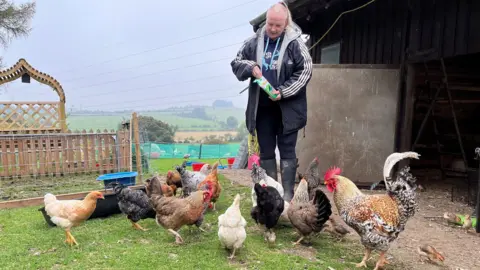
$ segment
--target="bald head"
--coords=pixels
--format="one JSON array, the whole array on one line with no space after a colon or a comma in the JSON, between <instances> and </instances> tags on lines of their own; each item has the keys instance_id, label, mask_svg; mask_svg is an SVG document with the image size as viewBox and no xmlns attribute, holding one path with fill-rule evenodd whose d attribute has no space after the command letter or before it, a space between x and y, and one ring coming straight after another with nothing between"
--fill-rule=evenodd
<instances>
[{"instance_id":1,"label":"bald head","mask_svg":"<svg viewBox=\"0 0 480 270\"><path fill-rule=\"evenodd\" d=\"M287 26L289 21L289 11L286 6L280 3L276 3L267 10L266 19L266 33L270 38L274 39L280 36Z\"/></svg>"}]
</instances>

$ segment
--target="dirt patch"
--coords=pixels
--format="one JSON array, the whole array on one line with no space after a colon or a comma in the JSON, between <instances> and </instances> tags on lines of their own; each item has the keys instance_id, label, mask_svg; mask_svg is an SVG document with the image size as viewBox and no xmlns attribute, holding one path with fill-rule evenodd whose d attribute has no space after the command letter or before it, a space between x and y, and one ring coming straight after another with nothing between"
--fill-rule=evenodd
<instances>
[{"instance_id":1,"label":"dirt patch","mask_svg":"<svg viewBox=\"0 0 480 270\"><path fill-rule=\"evenodd\" d=\"M408 221L406 229L392 245L387 255L394 266L401 264L403 269L420 269L424 270L437 269L470 269L480 269L480 235L477 235L473 230L468 234L459 227L454 227L450 226L441 218L444 212L450 212L464 214L472 214L473 208L458 202L451 202L449 188L440 187L436 188L431 187L425 192L418 193L418 199L419 209L415 216ZM428 263L424 263L420 262L417 252L417 247L423 244L428 244L433 246L446 257L444 266L439 266ZM235 184L251 187L252 183L249 170L225 170L221 173ZM359 244L359 236L355 233L351 233L343 240L347 242L352 241ZM385 191L375 191L375 192L363 190L367 194L381 193ZM334 208L334 216L336 220L341 221L337 214L337 210ZM374 265L377 255L368 263ZM330 192L326 192L331 201L332 197ZM303 257L304 255L298 254Z\"/></svg>"}]
</instances>

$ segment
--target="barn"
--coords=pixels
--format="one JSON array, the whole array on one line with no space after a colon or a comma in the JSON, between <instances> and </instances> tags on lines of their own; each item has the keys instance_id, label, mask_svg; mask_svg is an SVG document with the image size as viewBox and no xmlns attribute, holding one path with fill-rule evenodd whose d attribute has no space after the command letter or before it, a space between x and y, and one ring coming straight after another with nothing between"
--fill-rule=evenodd
<instances>
[{"instance_id":1,"label":"barn","mask_svg":"<svg viewBox=\"0 0 480 270\"><path fill-rule=\"evenodd\" d=\"M298 143L297 149L301 171L315 155L320 157L322 170L332 165L340 166L358 185L368 186L382 178L382 169L385 158L392 152L413 150L422 154L421 159L407 161L420 180L427 185L443 185L451 191L452 200L461 198L470 203L475 201L479 165L475 155L475 148L480 145L480 127L475 120L480 114L480 2L471 0L369 0L285 0L291 10L293 19L309 37L307 43L314 62L313 76L308 87L308 124ZM250 21L254 31L265 24L265 13Z\"/></svg>"}]
</instances>

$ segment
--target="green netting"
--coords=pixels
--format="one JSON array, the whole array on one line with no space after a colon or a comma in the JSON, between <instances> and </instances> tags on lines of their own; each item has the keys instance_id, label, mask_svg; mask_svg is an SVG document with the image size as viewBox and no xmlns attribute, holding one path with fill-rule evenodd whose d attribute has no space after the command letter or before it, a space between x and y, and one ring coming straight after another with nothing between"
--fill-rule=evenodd
<instances>
[{"instance_id":1,"label":"green netting","mask_svg":"<svg viewBox=\"0 0 480 270\"><path fill-rule=\"evenodd\" d=\"M190 158L218 158L235 157L237 154L240 147L240 143L220 144L211 145L209 144L165 144L149 143L145 143L141 145L143 151L148 157L153 159L164 158L183 158L185 154L190 154Z\"/></svg>"}]
</instances>

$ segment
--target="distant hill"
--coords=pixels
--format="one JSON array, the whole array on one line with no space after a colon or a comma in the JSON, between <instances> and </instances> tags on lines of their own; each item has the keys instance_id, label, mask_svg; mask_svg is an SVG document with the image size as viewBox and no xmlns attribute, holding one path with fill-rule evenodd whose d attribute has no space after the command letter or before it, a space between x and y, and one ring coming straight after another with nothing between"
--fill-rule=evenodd
<instances>
[{"instance_id":1,"label":"distant hill","mask_svg":"<svg viewBox=\"0 0 480 270\"><path fill-rule=\"evenodd\" d=\"M231 116L236 117L239 123L244 122L245 113L245 109L233 107L221 101L214 101L215 106L194 106L174 107L162 110L136 111L139 115L147 115L163 121L169 124L178 126L178 131L219 131L227 130L226 125L227 118ZM133 111L98 111L76 110L70 112L67 118L67 122L71 130L80 129L92 130L102 129L117 129L119 123L124 119L130 118Z\"/></svg>"}]
</instances>

